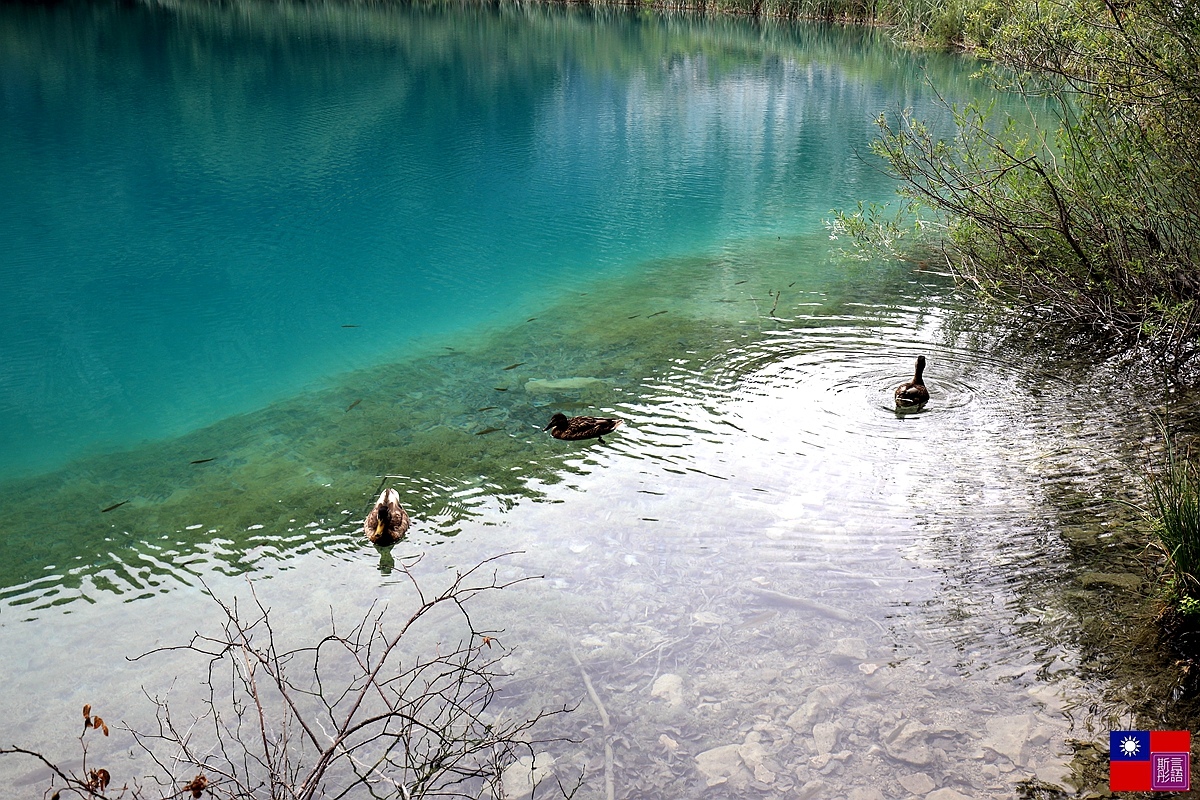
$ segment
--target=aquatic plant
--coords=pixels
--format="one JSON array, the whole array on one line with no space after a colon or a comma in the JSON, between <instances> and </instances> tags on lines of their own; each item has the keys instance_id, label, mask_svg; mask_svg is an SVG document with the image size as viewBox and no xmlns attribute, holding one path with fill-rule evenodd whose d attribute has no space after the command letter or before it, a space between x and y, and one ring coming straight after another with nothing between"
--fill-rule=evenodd
<instances>
[{"instance_id":1,"label":"aquatic plant","mask_svg":"<svg viewBox=\"0 0 1200 800\"><path fill-rule=\"evenodd\" d=\"M113 726L133 738L133 753L110 752L109 761L88 751L96 730L109 737L110 726L86 704L78 768L63 767L39 751L19 746L0 746L0 755L33 758L51 774L46 797L127 798L226 797L303 799L356 796L396 799L502 797L526 794L539 782L570 798L580 784L568 787L557 779L532 730L542 719L569 710L542 711L530 718L508 717L490 708L508 649L499 642L500 631L477 629L464 606L476 596L529 579L504 580L486 570L497 556L455 575L446 587L433 593L419 585L412 571L419 557L402 564L417 609L395 623L386 605L375 604L347 629L331 618L326 630L300 646L286 646L270 611L251 586L250 603L216 601L224 618L219 634L195 634L186 645L158 648L132 660L166 654L198 657L196 674L203 676L198 700L151 694L158 723L143 729ZM147 774L139 778L116 774L138 750L149 760Z\"/></svg>"},{"instance_id":2,"label":"aquatic plant","mask_svg":"<svg viewBox=\"0 0 1200 800\"><path fill-rule=\"evenodd\" d=\"M1157 542L1165 553L1169 575L1167 586L1169 605L1184 616L1195 616L1200 610L1200 467L1191 456L1190 450L1181 451L1177 441L1167 435L1164 463L1148 476L1147 485L1151 505L1149 512Z\"/></svg>"}]
</instances>

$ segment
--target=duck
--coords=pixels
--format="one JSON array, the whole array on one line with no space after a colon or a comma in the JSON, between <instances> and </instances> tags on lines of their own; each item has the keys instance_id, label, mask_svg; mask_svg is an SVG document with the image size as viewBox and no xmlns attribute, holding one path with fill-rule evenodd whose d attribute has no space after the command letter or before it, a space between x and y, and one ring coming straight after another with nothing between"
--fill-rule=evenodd
<instances>
[{"instance_id":1,"label":"duck","mask_svg":"<svg viewBox=\"0 0 1200 800\"><path fill-rule=\"evenodd\" d=\"M895 389L895 403L898 408L921 408L928 402L930 395L923 381L922 374L926 364L926 358L922 355L917 358L913 380L902 384Z\"/></svg>"},{"instance_id":2,"label":"duck","mask_svg":"<svg viewBox=\"0 0 1200 800\"><path fill-rule=\"evenodd\" d=\"M562 440L579 440L597 438L603 444L602 436L611 432L623 424L623 420L614 418L600 418L585 416L580 416L569 418L559 411L553 415L550 421L543 430L548 430L554 438Z\"/></svg>"},{"instance_id":3,"label":"duck","mask_svg":"<svg viewBox=\"0 0 1200 800\"><path fill-rule=\"evenodd\" d=\"M410 525L410 520L406 512L399 502L399 493L393 488L388 488L382 492L372 509L364 520L364 534L375 545L385 547L396 544L404 536Z\"/></svg>"}]
</instances>

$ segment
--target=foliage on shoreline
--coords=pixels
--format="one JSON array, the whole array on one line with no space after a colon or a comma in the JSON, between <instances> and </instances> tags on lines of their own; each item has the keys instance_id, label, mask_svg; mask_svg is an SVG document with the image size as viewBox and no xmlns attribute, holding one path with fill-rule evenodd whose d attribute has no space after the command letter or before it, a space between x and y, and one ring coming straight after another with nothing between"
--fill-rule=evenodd
<instances>
[{"instance_id":1,"label":"foliage on shoreline","mask_svg":"<svg viewBox=\"0 0 1200 800\"><path fill-rule=\"evenodd\" d=\"M1200 118L1200 11L1191 5L1149 0L1118 5L1102 0L1077 4L1021 2L996 18L973 17L982 52L996 61L987 71L994 80L1040 106L1035 124L1018 124L977 106L952 107L957 127L951 136L942 136L906 111L880 116L876 151L903 182L901 193L925 231L933 230L951 268L983 295L1030 312L1042 322L1060 323L1086 330L1119 347L1145 347L1169 378L1190 381L1200 356L1200 274L1200 146L1191 134ZM906 220L883 220L863 211L841 215L834 227L873 243L897 249Z\"/></svg>"},{"instance_id":2,"label":"foliage on shoreline","mask_svg":"<svg viewBox=\"0 0 1200 800\"><path fill-rule=\"evenodd\" d=\"M985 4L988 11L982 15L957 0L946 2L942 0L619 0L615 2L588 0L553 0L568 5L599 6L622 5L656 10L745 15L763 18L794 19L888 26L894 28L903 39L926 46L947 48L969 46L968 31L978 28L980 19L991 19L993 5Z\"/></svg>"},{"instance_id":3,"label":"foliage on shoreline","mask_svg":"<svg viewBox=\"0 0 1200 800\"><path fill-rule=\"evenodd\" d=\"M1167 628L1195 630L1200 624L1200 465L1186 450L1181 453L1179 444L1169 434L1166 438L1166 452L1159 469L1148 476L1147 485L1151 505L1147 512L1158 544L1165 555L1167 576L1165 583L1168 607L1163 618Z\"/></svg>"}]
</instances>

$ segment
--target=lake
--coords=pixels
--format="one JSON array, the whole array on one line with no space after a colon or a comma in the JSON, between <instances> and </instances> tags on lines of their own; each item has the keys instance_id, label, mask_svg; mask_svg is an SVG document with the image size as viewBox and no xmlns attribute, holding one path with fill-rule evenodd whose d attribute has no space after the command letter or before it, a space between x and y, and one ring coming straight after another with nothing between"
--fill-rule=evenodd
<instances>
[{"instance_id":1,"label":"lake","mask_svg":"<svg viewBox=\"0 0 1200 800\"><path fill-rule=\"evenodd\" d=\"M896 186L869 152L877 114L908 107L945 126L932 84L952 103L993 97L969 60L896 48L882 31L692 15L519 5L179 4L0 7L0 238L0 277L0 659L6 739L70 760L82 705L143 730L154 714L143 691L196 704L203 670L178 653L128 660L220 625L219 599L259 595L282 637L318 639L331 619L360 620L376 602L411 603L407 572L429 587L488 558L512 588L478 598L472 617L510 648L497 705L517 716L567 704L576 710L544 722L558 776L585 779L578 797L694 797L1000 798L1104 783L1109 728L1188 726L1161 658L1146 642L1147 556L1134 502L1161 401L1150 386L1116 410L1106 389L1116 373L1052 331L1017 335L958 290L937 257L861 262L825 227L834 209L892 199ZM381 553L362 538L362 518L383 486L395 486L414 521L407 541ZM604 442L557 442L541 430L555 411L625 419ZM897 413L891 394L925 354L931 401L920 413ZM0 777L41 792L43 772L8 757ZM130 735L118 729L88 757L129 759Z\"/></svg>"}]
</instances>

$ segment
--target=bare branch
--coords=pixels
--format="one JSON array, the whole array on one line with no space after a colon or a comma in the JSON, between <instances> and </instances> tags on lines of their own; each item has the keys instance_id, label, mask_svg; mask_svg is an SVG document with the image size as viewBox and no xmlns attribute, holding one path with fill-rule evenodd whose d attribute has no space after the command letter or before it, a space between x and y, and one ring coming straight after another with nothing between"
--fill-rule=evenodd
<instances>
[{"instance_id":1,"label":"bare branch","mask_svg":"<svg viewBox=\"0 0 1200 800\"><path fill-rule=\"evenodd\" d=\"M340 627L331 609L324 631L312 642L289 647L277 636L270 609L251 583L248 601L224 601L209 591L222 616L219 634L194 633L185 645L159 647L137 657L190 655L202 659L205 688L199 713L179 713L170 687L163 696L143 692L156 711L157 729L126 729L154 769L141 784L122 788L117 796L143 800L200 796L302 800L359 795L395 800L478 797L499 792L503 771L521 755L532 755L532 730L547 716L568 712L566 708L542 711L530 719L508 721L491 710L504 659L511 651L499 644L499 631L481 631L472 621L467 605L480 594L513 586L531 578L501 580L495 567L500 555L454 575L439 592L420 585L409 562L402 567L416 593L417 607L393 625L387 605L374 604L348 627ZM88 769L87 741L80 737L81 774L72 774L44 755L18 747L0 749L0 754L33 757L52 770L56 781L82 797L106 798L107 771ZM438 636L433 650L414 644L421 624L421 637Z\"/></svg>"}]
</instances>

